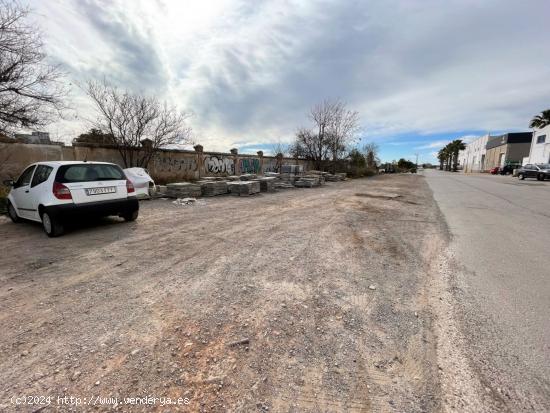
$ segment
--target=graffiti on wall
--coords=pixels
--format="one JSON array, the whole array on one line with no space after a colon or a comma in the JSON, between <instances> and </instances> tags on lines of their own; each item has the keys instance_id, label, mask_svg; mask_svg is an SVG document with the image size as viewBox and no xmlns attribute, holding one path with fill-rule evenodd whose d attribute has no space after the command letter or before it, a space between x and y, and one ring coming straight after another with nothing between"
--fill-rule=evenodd
<instances>
[{"instance_id":1,"label":"graffiti on wall","mask_svg":"<svg viewBox=\"0 0 550 413\"><path fill-rule=\"evenodd\" d=\"M233 159L219 156L207 156L205 159L205 164L207 172L213 174L224 174L235 175L235 168Z\"/></svg>"},{"instance_id":2,"label":"graffiti on wall","mask_svg":"<svg viewBox=\"0 0 550 413\"><path fill-rule=\"evenodd\" d=\"M180 171L184 173L189 172L193 172L197 171L197 163L195 157L175 158L165 157L160 154L156 154L154 158L154 166L156 171L163 172L178 172Z\"/></svg>"},{"instance_id":3,"label":"graffiti on wall","mask_svg":"<svg viewBox=\"0 0 550 413\"><path fill-rule=\"evenodd\" d=\"M278 160L274 158L264 158L263 168L263 172L280 172L280 165Z\"/></svg>"},{"instance_id":4,"label":"graffiti on wall","mask_svg":"<svg viewBox=\"0 0 550 413\"><path fill-rule=\"evenodd\" d=\"M256 158L241 158L240 161L240 169L241 173L256 173L256 174L260 172L260 160Z\"/></svg>"}]
</instances>

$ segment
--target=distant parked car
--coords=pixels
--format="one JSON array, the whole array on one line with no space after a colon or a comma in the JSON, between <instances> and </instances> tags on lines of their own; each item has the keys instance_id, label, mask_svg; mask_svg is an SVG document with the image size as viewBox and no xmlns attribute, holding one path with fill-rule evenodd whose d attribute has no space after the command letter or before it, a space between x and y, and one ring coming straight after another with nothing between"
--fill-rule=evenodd
<instances>
[{"instance_id":1,"label":"distant parked car","mask_svg":"<svg viewBox=\"0 0 550 413\"><path fill-rule=\"evenodd\" d=\"M517 164L508 164L501 167L500 166L498 173L501 175L508 175L513 173L514 169L517 169L521 167L521 165Z\"/></svg>"},{"instance_id":2,"label":"distant parked car","mask_svg":"<svg viewBox=\"0 0 550 413\"><path fill-rule=\"evenodd\" d=\"M494 167L492 168L488 171L492 174L498 174L500 168L498 167Z\"/></svg>"},{"instance_id":3,"label":"distant parked car","mask_svg":"<svg viewBox=\"0 0 550 413\"><path fill-rule=\"evenodd\" d=\"M5 183L12 187L8 197L8 213L13 223L25 219L41 222L45 233L51 237L61 235L64 229L64 223L70 218L80 216L88 217L97 216L119 215L127 221L134 221L138 216L139 206L133 185L127 178L119 166L111 163L95 162L57 161L35 163L26 168L15 182L11 181Z\"/></svg>"},{"instance_id":4,"label":"distant parked car","mask_svg":"<svg viewBox=\"0 0 550 413\"><path fill-rule=\"evenodd\" d=\"M527 164L519 169L517 173L518 179L522 180L526 178L535 178L538 180L550 179L550 164Z\"/></svg>"}]
</instances>

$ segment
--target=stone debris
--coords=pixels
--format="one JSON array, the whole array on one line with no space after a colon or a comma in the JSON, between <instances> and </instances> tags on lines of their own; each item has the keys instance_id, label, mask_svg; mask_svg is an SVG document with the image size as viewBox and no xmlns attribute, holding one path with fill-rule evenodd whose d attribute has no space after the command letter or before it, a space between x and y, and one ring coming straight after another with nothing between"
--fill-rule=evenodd
<instances>
[{"instance_id":1,"label":"stone debris","mask_svg":"<svg viewBox=\"0 0 550 413\"><path fill-rule=\"evenodd\" d=\"M238 181L240 180L240 176L236 175L232 175L225 178L229 181Z\"/></svg>"},{"instance_id":2,"label":"stone debris","mask_svg":"<svg viewBox=\"0 0 550 413\"><path fill-rule=\"evenodd\" d=\"M181 206L186 205L191 205L197 203L197 202L196 198L179 198L172 202L175 205Z\"/></svg>"},{"instance_id":3,"label":"stone debris","mask_svg":"<svg viewBox=\"0 0 550 413\"><path fill-rule=\"evenodd\" d=\"M266 177L273 177L278 178L280 177L280 173L274 172L265 172L264 175Z\"/></svg>"},{"instance_id":4,"label":"stone debris","mask_svg":"<svg viewBox=\"0 0 550 413\"><path fill-rule=\"evenodd\" d=\"M202 196L209 197L218 195L227 194L229 190L228 191L228 186L227 182L223 180L210 181L202 180L197 182L201 188Z\"/></svg>"},{"instance_id":5,"label":"stone debris","mask_svg":"<svg viewBox=\"0 0 550 413\"><path fill-rule=\"evenodd\" d=\"M260 181L241 181L239 182L229 182L228 184L229 192L234 195L245 196L252 195L260 192Z\"/></svg>"},{"instance_id":6,"label":"stone debris","mask_svg":"<svg viewBox=\"0 0 550 413\"><path fill-rule=\"evenodd\" d=\"M228 345L229 347L233 347L241 345L247 345L250 343L250 339L249 338L245 338L243 339L229 343Z\"/></svg>"},{"instance_id":7,"label":"stone debris","mask_svg":"<svg viewBox=\"0 0 550 413\"><path fill-rule=\"evenodd\" d=\"M185 182L175 183L167 184L166 187L167 187L166 196L174 198L183 198L198 197L202 195L201 186L197 184L193 183Z\"/></svg>"}]
</instances>

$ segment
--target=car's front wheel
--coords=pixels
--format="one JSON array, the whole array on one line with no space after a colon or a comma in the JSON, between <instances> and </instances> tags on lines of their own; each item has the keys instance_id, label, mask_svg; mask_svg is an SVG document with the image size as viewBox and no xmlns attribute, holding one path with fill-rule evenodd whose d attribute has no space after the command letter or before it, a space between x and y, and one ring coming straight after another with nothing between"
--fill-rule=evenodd
<instances>
[{"instance_id":1,"label":"car's front wheel","mask_svg":"<svg viewBox=\"0 0 550 413\"><path fill-rule=\"evenodd\" d=\"M43 228L46 234L50 237L55 237L60 235L65 231L62 225L59 221L48 214L48 212L44 212L42 215L42 222Z\"/></svg>"},{"instance_id":2,"label":"car's front wheel","mask_svg":"<svg viewBox=\"0 0 550 413\"><path fill-rule=\"evenodd\" d=\"M13 206L11 202L8 201L8 214L11 220L15 223L16 223L20 222L20 218L18 216L14 206Z\"/></svg>"},{"instance_id":3,"label":"car's front wheel","mask_svg":"<svg viewBox=\"0 0 550 413\"><path fill-rule=\"evenodd\" d=\"M139 212L139 210L133 210L135 211L127 212L121 215L124 219L125 221L129 222L134 221L138 218Z\"/></svg>"},{"instance_id":4,"label":"car's front wheel","mask_svg":"<svg viewBox=\"0 0 550 413\"><path fill-rule=\"evenodd\" d=\"M519 173L518 175L518 179L523 180L525 179L525 177L523 173Z\"/></svg>"}]
</instances>

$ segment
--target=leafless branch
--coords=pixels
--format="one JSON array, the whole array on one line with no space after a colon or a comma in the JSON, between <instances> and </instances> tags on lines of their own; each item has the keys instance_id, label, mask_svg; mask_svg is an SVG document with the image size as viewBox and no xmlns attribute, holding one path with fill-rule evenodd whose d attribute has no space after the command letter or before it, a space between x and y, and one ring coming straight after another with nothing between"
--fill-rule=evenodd
<instances>
[{"instance_id":1,"label":"leafless branch","mask_svg":"<svg viewBox=\"0 0 550 413\"><path fill-rule=\"evenodd\" d=\"M34 27L28 24L25 20L29 13L28 9L22 6L18 2L6 0L0 0L0 132L8 133L18 128L32 128L45 125L59 115L66 90L60 81L62 74L58 67L47 64L40 32Z\"/></svg>"},{"instance_id":2,"label":"leafless branch","mask_svg":"<svg viewBox=\"0 0 550 413\"><path fill-rule=\"evenodd\" d=\"M111 143L117 147L126 167L135 166L146 167L152 157L154 152L169 144L180 143L190 143L191 129L187 124L189 113L180 111L164 102L159 101L156 97L143 96L120 90L106 82L88 81L85 90L95 106L98 116L93 126L112 138ZM143 145L143 140L150 140L150 148Z\"/></svg>"}]
</instances>

